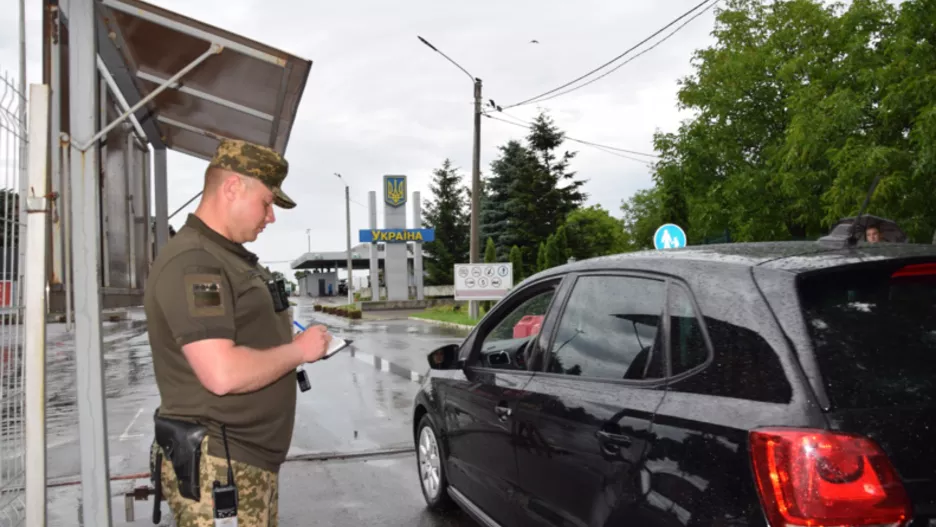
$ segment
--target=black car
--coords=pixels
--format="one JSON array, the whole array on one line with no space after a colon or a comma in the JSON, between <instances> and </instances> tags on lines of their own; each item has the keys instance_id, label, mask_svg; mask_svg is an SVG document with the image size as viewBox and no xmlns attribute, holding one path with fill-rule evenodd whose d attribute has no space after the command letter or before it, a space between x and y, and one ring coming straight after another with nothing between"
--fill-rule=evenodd
<instances>
[{"instance_id":1,"label":"black car","mask_svg":"<svg viewBox=\"0 0 936 527\"><path fill-rule=\"evenodd\" d=\"M819 525L936 526L936 246L863 242L852 248L809 241L711 246L603 257L554 268L527 279L493 307L462 344L443 347L429 354L430 371L414 403L414 436L420 481L430 508L458 505L485 526L756 526Z\"/></svg>"}]
</instances>

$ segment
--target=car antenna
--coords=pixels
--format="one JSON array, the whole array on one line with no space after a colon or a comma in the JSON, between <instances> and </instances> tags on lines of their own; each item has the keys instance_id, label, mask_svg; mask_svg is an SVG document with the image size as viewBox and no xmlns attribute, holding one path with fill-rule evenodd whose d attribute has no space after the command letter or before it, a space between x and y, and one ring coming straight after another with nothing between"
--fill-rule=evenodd
<instances>
[{"instance_id":1,"label":"car antenna","mask_svg":"<svg viewBox=\"0 0 936 527\"><path fill-rule=\"evenodd\" d=\"M858 215L853 222L850 232L846 240L846 244L849 246L854 246L858 240L856 233L856 228L865 212L872 196L879 182L881 176L879 174L874 179L867 193L864 201Z\"/></svg>"}]
</instances>

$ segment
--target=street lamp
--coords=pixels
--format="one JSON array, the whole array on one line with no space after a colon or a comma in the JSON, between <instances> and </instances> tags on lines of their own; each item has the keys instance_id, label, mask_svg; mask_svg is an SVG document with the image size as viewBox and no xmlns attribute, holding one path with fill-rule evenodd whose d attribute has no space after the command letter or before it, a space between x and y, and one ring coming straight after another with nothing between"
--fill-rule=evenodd
<instances>
[{"instance_id":1,"label":"street lamp","mask_svg":"<svg viewBox=\"0 0 936 527\"><path fill-rule=\"evenodd\" d=\"M308 248L307 252L311 254L311 229L306 229L307 236Z\"/></svg>"},{"instance_id":2,"label":"street lamp","mask_svg":"<svg viewBox=\"0 0 936 527\"><path fill-rule=\"evenodd\" d=\"M472 80L474 87L474 132L472 170L470 234L470 263L477 263L479 259L479 219L480 197L480 128L482 83L481 79L473 76L460 65L446 55L422 37L418 36L420 41L434 51L441 55L467 75ZM478 317L478 301L469 301L469 314L473 319Z\"/></svg>"},{"instance_id":3,"label":"street lamp","mask_svg":"<svg viewBox=\"0 0 936 527\"><path fill-rule=\"evenodd\" d=\"M347 265L347 300L349 305L354 303L353 296L352 266L351 239L350 208L349 187L347 183L340 174L336 173L334 175L340 179L345 185L346 217L346 231Z\"/></svg>"}]
</instances>

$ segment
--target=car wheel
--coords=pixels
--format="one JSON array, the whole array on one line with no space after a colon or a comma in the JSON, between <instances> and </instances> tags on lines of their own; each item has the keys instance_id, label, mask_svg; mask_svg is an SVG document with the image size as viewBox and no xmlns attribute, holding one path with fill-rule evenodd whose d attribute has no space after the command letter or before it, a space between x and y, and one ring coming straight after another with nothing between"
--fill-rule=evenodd
<instances>
[{"instance_id":1,"label":"car wheel","mask_svg":"<svg viewBox=\"0 0 936 527\"><path fill-rule=\"evenodd\" d=\"M438 433L429 416L425 414L420 421L416 438L416 449L419 478L422 492L429 508L435 510L450 510L454 505L447 491L448 484L442 458Z\"/></svg>"}]
</instances>

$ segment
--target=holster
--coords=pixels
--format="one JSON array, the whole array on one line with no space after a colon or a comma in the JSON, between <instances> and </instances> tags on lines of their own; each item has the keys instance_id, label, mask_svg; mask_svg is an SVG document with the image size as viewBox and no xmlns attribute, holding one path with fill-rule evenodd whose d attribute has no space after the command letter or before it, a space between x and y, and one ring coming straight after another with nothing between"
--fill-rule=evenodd
<instances>
[{"instance_id":1,"label":"holster","mask_svg":"<svg viewBox=\"0 0 936 527\"><path fill-rule=\"evenodd\" d=\"M156 443L162 448L173 467L177 480L180 493L183 497L196 501L200 501L200 477L201 445L207 433L207 428L200 424L162 417L157 413L154 417Z\"/></svg>"},{"instance_id":2,"label":"holster","mask_svg":"<svg viewBox=\"0 0 936 527\"><path fill-rule=\"evenodd\" d=\"M161 502L163 501L162 486L162 450L154 441L151 445L150 460L150 479L153 486L154 505L152 519L153 525L158 525L161 520Z\"/></svg>"}]
</instances>

